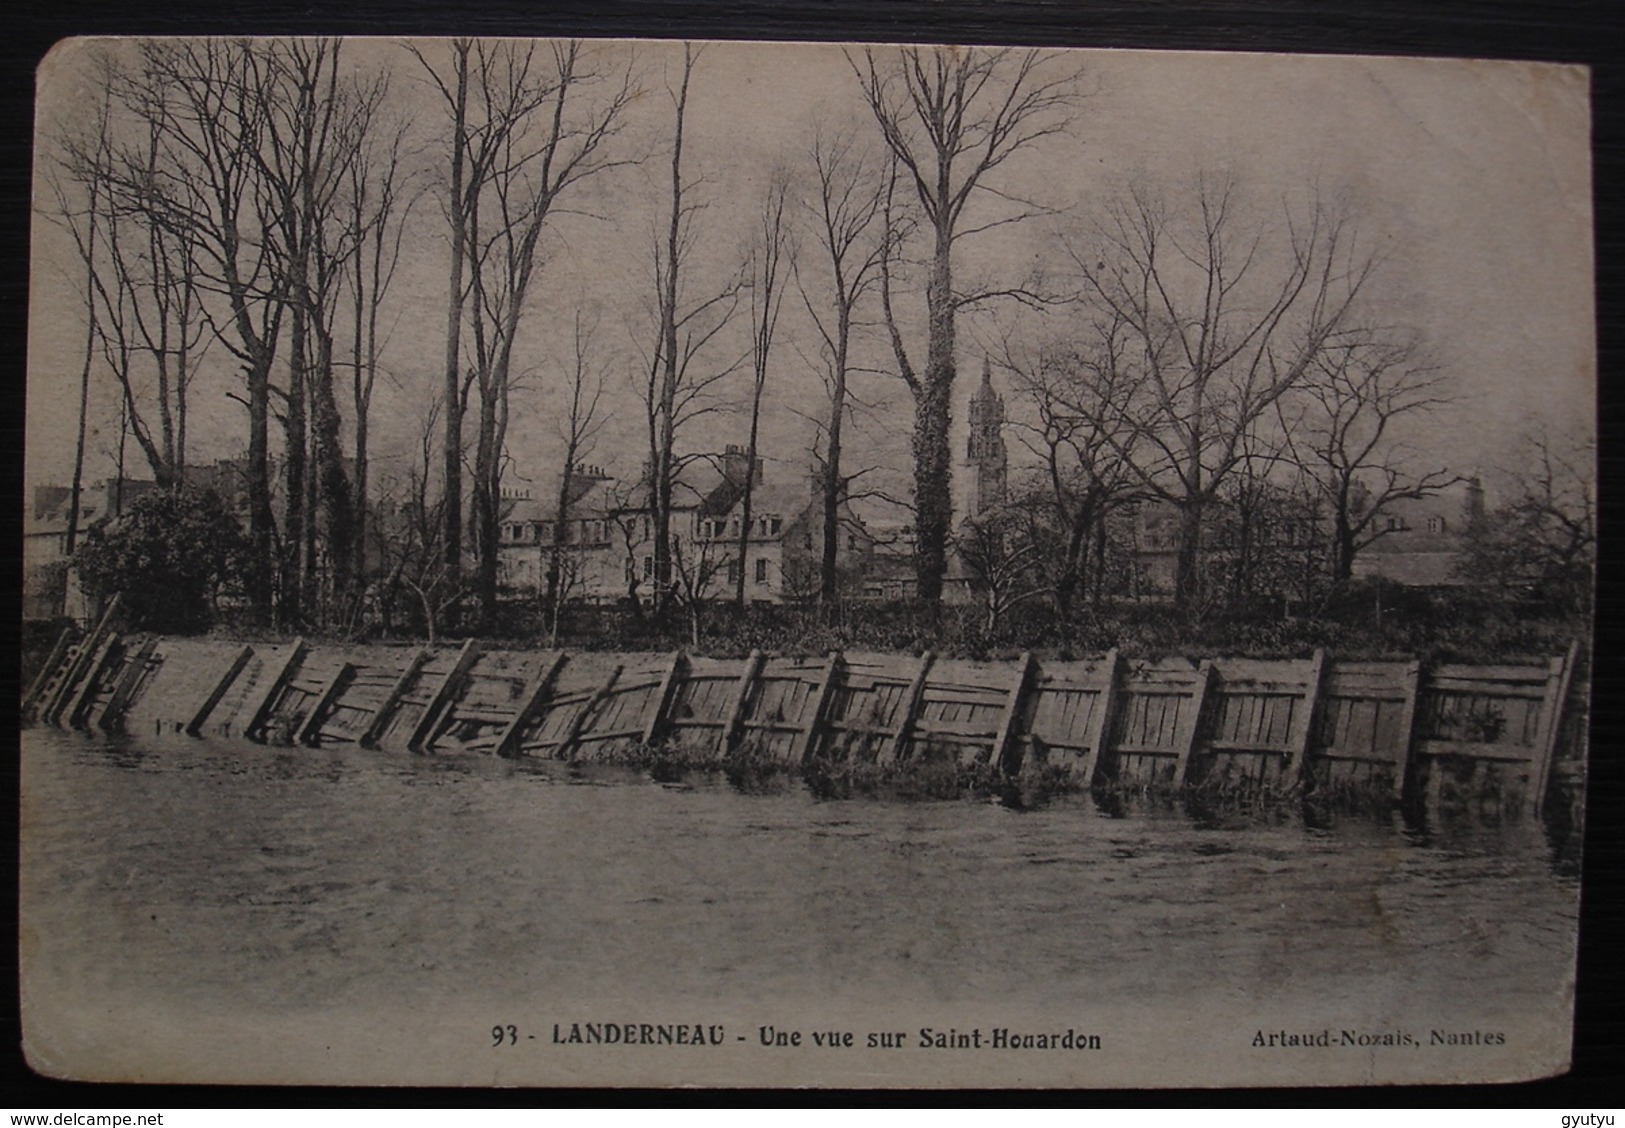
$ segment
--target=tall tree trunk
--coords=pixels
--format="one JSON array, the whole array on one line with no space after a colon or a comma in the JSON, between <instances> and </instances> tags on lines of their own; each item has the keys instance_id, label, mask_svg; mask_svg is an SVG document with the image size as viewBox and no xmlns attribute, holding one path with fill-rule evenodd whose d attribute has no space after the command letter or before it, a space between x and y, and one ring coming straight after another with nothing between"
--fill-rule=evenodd
<instances>
[{"instance_id":1,"label":"tall tree trunk","mask_svg":"<svg viewBox=\"0 0 1625 1128\"><path fill-rule=\"evenodd\" d=\"M679 355L678 308L682 224L684 218L682 173L681 169L688 88L692 65L691 49L685 45L685 67L677 101L671 164L672 205L666 235L666 268L660 300L662 369L652 476L654 511L654 600L657 613L664 611L669 600L671 583L671 521L676 401L681 372Z\"/></svg>"},{"instance_id":2,"label":"tall tree trunk","mask_svg":"<svg viewBox=\"0 0 1625 1128\"><path fill-rule=\"evenodd\" d=\"M838 562L840 509L842 489L841 467L843 422L845 414L850 312L843 298L843 308L838 311L831 414L825 450L824 480L822 484L822 535L819 588L820 601L826 604L833 602L838 596Z\"/></svg>"},{"instance_id":3,"label":"tall tree trunk","mask_svg":"<svg viewBox=\"0 0 1625 1128\"><path fill-rule=\"evenodd\" d=\"M270 405L269 354L262 350L248 366L247 377L249 424L248 461L246 472L252 558L249 565L249 595L255 621L262 625L270 622L273 612L274 517L270 484L269 437Z\"/></svg>"},{"instance_id":4,"label":"tall tree trunk","mask_svg":"<svg viewBox=\"0 0 1625 1128\"><path fill-rule=\"evenodd\" d=\"M950 446L952 391L956 373L955 356L956 328L951 269L952 229L946 224L938 225L927 291L928 333L927 361L916 406L913 446L915 469L917 551L916 556L917 595L920 599L933 606L940 603L947 561L946 551L952 524L952 464Z\"/></svg>"},{"instance_id":5,"label":"tall tree trunk","mask_svg":"<svg viewBox=\"0 0 1625 1128\"><path fill-rule=\"evenodd\" d=\"M344 464L341 433L342 424L333 384L332 339L330 333L319 329L317 333L317 359L313 369L312 410L315 452L332 599L332 611L342 614L352 596L351 567L353 562L354 514L350 485Z\"/></svg>"},{"instance_id":6,"label":"tall tree trunk","mask_svg":"<svg viewBox=\"0 0 1625 1128\"><path fill-rule=\"evenodd\" d=\"M1176 555L1175 604L1184 609L1194 608L1198 602L1200 582L1200 564L1202 556L1203 502L1199 497L1189 497L1178 504L1178 546Z\"/></svg>"},{"instance_id":7,"label":"tall tree trunk","mask_svg":"<svg viewBox=\"0 0 1625 1128\"><path fill-rule=\"evenodd\" d=\"M563 555L567 527L570 519L575 460L578 454L578 436L573 430L567 440L564 463L552 528L553 538L549 551L545 593L545 608L549 618L550 644L557 645L563 599Z\"/></svg>"},{"instance_id":8,"label":"tall tree trunk","mask_svg":"<svg viewBox=\"0 0 1625 1128\"><path fill-rule=\"evenodd\" d=\"M461 570L462 507L461 502L462 414L461 405L460 336L464 304L463 278L465 263L466 218L470 188L464 184L465 151L467 146L468 42L455 44L457 77L453 125L450 204L452 219L451 260L449 275L443 384L444 423L442 540L443 558L447 572L454 578Z\"/></svg>"},{"instance_id":9,"label":"tall tree trunk","mask_svg":"<svg viewBox=\"0 0 1625 1128\"><path fill-rule=\"evenodd\" d=\"M280 620L284 627L297 627L303 623L304 562L307 540L307 501L306 460L307 440L306 417L306 324L304 310L296 303L291 311L290 368L284 425L284 537L280 581Z\"/></svg>"}]
</instances>

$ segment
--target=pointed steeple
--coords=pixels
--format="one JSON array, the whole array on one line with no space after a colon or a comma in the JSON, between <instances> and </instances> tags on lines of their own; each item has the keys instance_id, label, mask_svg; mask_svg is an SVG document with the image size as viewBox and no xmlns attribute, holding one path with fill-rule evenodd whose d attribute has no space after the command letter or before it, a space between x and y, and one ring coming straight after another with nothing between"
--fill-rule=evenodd
<instances>
[{"instance_id":1,"label":"pointed steeple","mask_svg":"<svg viewBox=\"0 0 1625 1128\"><path fill-rule=\"evenodd\" d=\"M1003 399L992 386L990 359L984 354L981 384L972 397L969 407L969 434L967 448L967 462L973 469L972 491L969 500L971 516L1003 503L1005 498L1007 455L1002 433L1005 417Z\"/></svg>"}]
</instances>

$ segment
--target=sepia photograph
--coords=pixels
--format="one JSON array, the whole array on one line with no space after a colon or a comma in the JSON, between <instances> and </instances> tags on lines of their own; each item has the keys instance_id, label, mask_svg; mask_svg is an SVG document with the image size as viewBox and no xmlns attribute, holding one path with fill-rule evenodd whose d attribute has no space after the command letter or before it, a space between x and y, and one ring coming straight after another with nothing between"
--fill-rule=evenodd
<instances>
[{"instance_id":1,"label":"sepia photograph","mask_svg":"<svg viewBox=\"0 0 1625 1128\"><path fill-rule=\"evenodd\" d=\"M23 484L19 944L24 1053L46 1078L171 1084L911 1088L1273 1087L1515 1082L1560 1075L1571 1066L1594 617L1597 440L1590 77L1584 66L1462 59L893 44L596 39L107 37L60 42L37 72Z\"/></svg>"}]
</instances>

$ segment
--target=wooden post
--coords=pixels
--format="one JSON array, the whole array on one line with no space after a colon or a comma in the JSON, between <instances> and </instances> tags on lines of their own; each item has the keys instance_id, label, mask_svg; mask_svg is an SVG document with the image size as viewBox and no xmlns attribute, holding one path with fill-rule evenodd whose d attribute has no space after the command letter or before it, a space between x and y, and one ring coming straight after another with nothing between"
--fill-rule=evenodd
<instances>
[{"instance_id":1,"label":"wooden post","mask_svg":"<svg viewBox=\"0 0 1625 1128\"><path fill-rule=\"evenodd\" d=\"M367 728L357 742L363 747L373 748L381 738L401 699L410 687L423 667L432 658L432 650L425 648L419 650L410 660L375 713Z\"/></svg>"},{"instance_id":2,"label":"wooden post","mask_svg":"<svg viewBox=\"0 0 1625 1128\"><path fill-rule=\"evenodd\" d=\"M1211 660L1204 660L1200 665L1191 704L1191 712L1186 731L1180 742L1172 786L1181 787L1185 782L1190 759L1200 735L1203 708L1213 675L1213 666Z\"/></svg>"},{"instance_id":3,"label":"wooden post","mask_svg":"<svg viewBox=\"0 0 1625 1128\"><path fill-rule=\"evenodd\" d=\"M623 666L618 664L612 670L605 682L583 704L571 721L565 734L554 752L555 758L562 759L574 748L591 716L603 700L611 693L623 670Z\"/></svg>"},{"instance_id":4,"label":"wooden post","mask_svg":"<svg viewBox=\"0 0 1625 1128\"><path fill-rule=\"evenodd\" d=\"M1409 775L1411 754L1414 744L1414 729L1419 700L1421 676L1421 663L1419 659L1414 659L1405 667L1404 680L1406 696L1402 705L1399 726L1400 743L1394 763L1393 795L1396 801L1404 801Z\"/></svg>"},{"instance_id":5,"label":"wooden post","mask_svg":"<svg viewBox=\"0 0 1625 1128\"><path fill-rule=\"evenodd\" d=\"M110 633L101 640L84 671L77 690L73 694L67 708L63 710L62 719L66 727L80 727L86 712L92 702L99 679L119 639L118 635Z\"/></svg>"},{"instance_id":6,"label":"wooden post","mask_svg":"<svg viewBox=\"0 0 1625 1128\"><path fill-rule=\"evenodd\" d=\"M36 704L52 675L63 663L71 644L74 628L69 624L63 628L44 663L31 683L22 701L20 711L25 718Z\"/></svg>"},{"instance_id":7,"label":"wooden post","mask_svg":"<svg viewBox=\"0 0 1625 1128\"><path fill-rule=\"evenodd\" d=\"M426 746L432 746L435 732L447 707L456 693L463 676L479 655L480 649L477 639L469 638L463 644L452 667L441 679L407 741L408 750L415 753L424 751Z\"/></svg>"},{"instance_id":8,"label":"wooden post","mask_svg":"<svg viewBox=\"0 0 1625 1128\"><path fill-rule=\"evenodd\" d=\"M678 686L685 675L688 664L686 655L679 649L674 655L660 684L655 697L654 709L645 726L641 738L641 743L646 748L650 748L664 738L671 708Z\"/></svg>"},{"instance_id":9,"label":"wooden post","mask_svg":"<svg viewBox=\"0 0 1625 1128\"><path fill-rule=\"evenodd\" d=\"M184 727L186 734L193 737L198 737L207 718L254 655L253 647L244 645L228 666L224 674L215 684L201 705Z\"/></svg>"},{"instance_id":10,"label":"wooden post","mask_svg":"<svg viewBox=\"0 0 1625 1128\"><path fill-rule=\"evenodd\" d=\"M807 705L809 713L804 730L798 734L793 753L794 763L798 766L804 763L817 749L819 736L834 688L844 669L844 658L839 650L831 650L825 668Z\"/></svg>"},{"instance_id":11,"label":"wooden post","mask_svg":"<svg viewBox=\"0 0 1625 1128\"><path fill-rule=\"evenodd\" d=\"M1006 698L1004 714L990 751L989 766L996 772L1013 774L1020 769L1020 757L1016 754L1018 728L1037 665L1030 650L1021 654L1015 678Z\"/></svg>"},{"instance_id":12,"label":"wooden post","mask_svg":"<svg viewBox=\"0 0 1625 1128\"><path fill-rule=\"evenodd\" d=\"M531 683L522 697L518 709L513 718L501 733L493 750L494 755L505 758L517 756L523 731L549 693L558 673L567 661L566 652L559 651Z\"/></svg>"},{"instance_id":13,"label":"wooden post","mask_svg":"<svg viewBox=\"0 0 1625 1128\"><path fill-rule=\"evenodd\" d=\"M285 685L305 655L307 647L304 638L295 641L279 666L269 680L265 690L243 730L243 734L251 740L263 743L262 727L267 723L279 692Z\"/></svg>"},{"instance_id":14,"label":"wooden post","mask_svg":"<svg viewBox=\"0 0 1625 1128\"><path fill-rule=\"evenodd\" d=\"M724 757L731 751L738 738L741 722L751 689L763 666L765 657L760 650L753 649L749 654L728 706L718 738L717 754Z\"/></svg>"},{"instance_id":15,"label":"wooden post","mask_svg":"<svg viewBox=\"0 0 1625 1128\"><path fill-rule=\"evenodd\" d=\"M927 649L921 656L918 667L913 679L906 689L902 704L902 713L889 750L888 760L895 763L901 759L909 743L923 696L927 678L935 657L934 651Z\"/></svg>"},{"instance_id":16,"label":"wooden post","mask_svg":"<svg viewBox=\"0 0 1625 1128\"><path fill-rule=\"evenodd\" d=\"M1563 717L1579 653L1579 641L1574 640L1563 658L1552 660L1553 670L1548 679L1547 691L1543 701L1540 737L1536 747L1537 755L1534 774L1535 787L1532 796L1533 807L1536 815L1542 811L1561 734Z\"/></svg>"},{"instance_id":17,"label":"wooden post","mask_svg":"<svg viewBox=\"0 0 1625 1128\"><path fill-rule=\"evenodd\" d=\"M118 682L95 722L103 732L112 732L117 726L145 672L157 643L157 637L148 637L131 655Z\"/></svg>"},{"instance_id":18,"label":"wooden post","mask_svg":"<svg viewBox=\"0 0 1625 1128\"><path fill-rule=\"evenodd\" d=\"M1094 712L1094 722L1088 735L1089 744L1081 770L1082 782L1086 787L1092 784L1094 776L1103 761L1107 743L1111 740L1117 711L1120 660L1118 648L1112 648L1103 659L1101 679L1102 683L1101 698Z\"/></svg>"},{"instance_id":19,"label":"wooden post","mask_svg":"<svg viewBox=\"0 0 1625 1128\"><path fill-rule=\"evenodd\" d=\"M355 665L344 661L320 691L294 737L295 744L317 744L322 719L324 714L332 703L343 690L355 672Z\"/></svg>"},{"instance_id":20,"label":"wooden post","mask_svg":"<svg viewBox=\"0 0 1625 1128\"><path fill-rule=\"evenodd\" d=\"M1304 768L1308 746L1313 736L1315 716L1325 665L1325 650L1318 647L1313 653L1310 672L1305 691L1303 728L1300 737L1294 741L1283 767L1281 787L1287 789L1297 786Z\"/></svg>"},{"instance_id":21,"label":"wooden post","mask_svg":"<svg viewBox=\"0 0 1625 1128\"><path fill-rule=\"evenodd\" d=\"M80 644L68 663L61 682L52 691L49 701L41 715L41 720L52 725L57 723L75 687L83 676L85 667L92 659L105 635L109 632L112 620L121 604L122 595L115 595L95 628Z\"/></svg>"}]
</instances>

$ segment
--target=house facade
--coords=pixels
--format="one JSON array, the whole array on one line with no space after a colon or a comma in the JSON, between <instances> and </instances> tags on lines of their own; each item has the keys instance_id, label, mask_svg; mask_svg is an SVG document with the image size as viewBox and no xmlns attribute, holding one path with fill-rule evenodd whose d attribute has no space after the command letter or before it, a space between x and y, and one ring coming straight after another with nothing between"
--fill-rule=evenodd
<instances>
[{"instance_id":1,"label":"house facade","mask_svg":"<svg viewBox=\"0 0 1625 1128\"><path fill-rule=\"evenodd\" d=\"M768 481L759 456L752 467L744 450L730 445L720 457L691 460L680 469L674 482L670 519L672 583L680 599L732 600L743 577L746 602L783 603L817 597L817 568L822 552L822 516L818 498L803 486ZM565 521L559 521L557 485L543 497L517 495L504 498L499 547L499 581L513 596L545 593L555 557L558 561L560 598L602 604L628 599L651 600L654 592L654 506L647 474L624 490L600 467L580 466L573 472ZM846 576L860 576L874 545L861 520L843 506L837 568ZM746 481L750 481L750 515L743 556L740 551Z\"/></svg>"},{"instance_id":2,"label":"house facade","mask_svg":"<svg viewBox=\"0 0 1625 1128\"><path fill-rule=\"evenodd\" d=\"M1482 480L1475 475L1426 498L1390 501L1377 516L1377 537L1356 555L1353 572L1356 577L1381 578L1410 586L1452 586L1467 582L1460 570L1466 554L1468 533L1482 522L1486 513Z\"/></svg>"}]
</instances>

